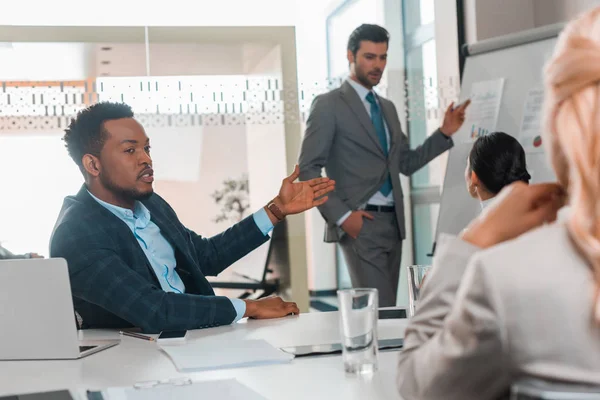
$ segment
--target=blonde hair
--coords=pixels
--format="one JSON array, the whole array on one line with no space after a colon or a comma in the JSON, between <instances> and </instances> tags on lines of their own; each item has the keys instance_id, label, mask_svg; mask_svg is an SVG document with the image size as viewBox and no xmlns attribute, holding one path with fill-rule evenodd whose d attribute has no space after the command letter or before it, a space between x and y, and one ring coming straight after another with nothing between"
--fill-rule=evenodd
<instances>
[{"instance_id":1,"label":"blonde hair","mask_svg":"<svg viewBox=\"0 0 600 400\"><path fill-rule=\"evenodd\" d=\"M554 53L545 70L545 88L546 92L543 121L546 141L550 146L551 161L560 182L568 188L571 208L571 213L567 225L573 242L592 267L598 287L600 287L600 7L596 7L568 24L559 38ZM600 322L600 291L596 291L594 314L595 319Z\"/></svg>"}]
</instances>

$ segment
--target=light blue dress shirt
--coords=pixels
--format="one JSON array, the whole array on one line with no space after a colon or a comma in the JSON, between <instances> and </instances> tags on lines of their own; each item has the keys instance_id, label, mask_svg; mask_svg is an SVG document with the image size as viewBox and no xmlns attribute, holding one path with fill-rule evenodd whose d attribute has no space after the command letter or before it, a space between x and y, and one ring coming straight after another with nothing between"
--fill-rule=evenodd
<instances>
[{"instance_id":1,"label":"light blue dress shirt","mask_svg":"<svg viewBox=\"0 0 600 400\"><path fill-rule=\"evenodd\" d=\"M99 199L88 191L92 198L127 224L144 252L162 288L166 292L185 293L185 286L175 269L176 261L174 250L170 243L163 237L158 226L152 221L149 210L139 201L135 202L134 211L107 203ZM253 215L254 222L265 236L271 232L273 225L265 210L262 208ZM246 303L241 299L230 299L236 311L235 323L242 318L246 311Z\"/></svg>"}]
</instances>

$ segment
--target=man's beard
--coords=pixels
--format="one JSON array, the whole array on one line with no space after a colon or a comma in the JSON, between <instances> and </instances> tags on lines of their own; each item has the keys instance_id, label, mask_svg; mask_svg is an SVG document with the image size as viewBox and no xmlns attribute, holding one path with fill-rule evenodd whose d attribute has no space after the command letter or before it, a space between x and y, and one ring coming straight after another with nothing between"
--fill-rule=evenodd
<instances>
[{"instance_id":1,"label":"man's beard","mask_svg":"<svg viewBox=\"0 0 600 400\"><path fill-rule=\"evenodd\" d=\"M141 192L133 187L129 189L120 187L115 183L105 174L100 174L99 177L102 184L106 188L114 194L119 198L125 200L130 200L139 201L147 199L154 193L152 188L147 192Z\"/></svg>"},{"instance_id":2,"label":"man's beard","mask_svg":"<svg viewBox=\"0 0 600 400\"><path fill-rule=\"evenodd\" d=\"M373 84L368 78L368 74L366 73L361 69L357 66L355 64L355 73L356 77L361 84L366 87L372 87L377 85L380 83Z\"/></svg>"}]
</instances>

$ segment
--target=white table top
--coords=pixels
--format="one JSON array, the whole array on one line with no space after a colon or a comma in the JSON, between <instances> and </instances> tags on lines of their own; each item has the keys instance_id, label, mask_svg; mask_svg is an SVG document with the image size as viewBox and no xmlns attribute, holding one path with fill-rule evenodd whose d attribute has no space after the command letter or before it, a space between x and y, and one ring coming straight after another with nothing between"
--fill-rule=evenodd
<instances>
[{"instance_id":1,"label":"white table top","mask_svg":"<svg viewBox=\"0 0 600 400\"><path fill-rule=\"evenodd\" d=\"M235 378L269 400L288 399L399 399L395 384L395 376L398 353L394 351L379 353L379 371L370 379L345 375L341 355L297 358L288 364L182 374L178 372L166 354L159 349L156 343L123 336L120 345L79 360L51 361L0 361L0 395L70 388L80 394L85 389L97 390L111 386L130 386L137 382L175 378L188 377L195 381L212 379ZM264 339L276 347L281 347L333 343L339 343L338 312L313 313L273 320L244 320L232 325L188 332L187 341L218 335L220 339ZM378 331L380 340L403 337L407 319L395 320L380 320ZM119 337L118 332L102 330L80 331L80 338L84 340L110 339Z\"/></svg>"}]
</instances>

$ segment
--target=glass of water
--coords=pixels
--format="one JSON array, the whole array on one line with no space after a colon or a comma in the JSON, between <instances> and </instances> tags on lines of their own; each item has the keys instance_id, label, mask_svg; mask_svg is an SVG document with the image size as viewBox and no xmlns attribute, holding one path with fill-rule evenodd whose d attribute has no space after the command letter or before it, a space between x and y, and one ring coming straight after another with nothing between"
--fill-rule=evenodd
<instances>
[{"instance_id":1,"label":"glass of water","mask_svg":"<svg viewBox=\"0 0 600 400\"><path fill-rule=\"evenodd\" d=\"M337 294L340 308L340 329L344 366L346 373L353 374L371 374L377 370L378 364L377 324L378 318L378 293L377 289L366 288L368 289L352 289L338 290Z\"/></svg>"},{"instance_id":2,"label":"glass of water","mask_svg":"<svg viewBox=\"0 0 600 400\"><path fill-rule=\"evenodd\" d=\"M419 265L408 266L408 281L409 303L409 310L410 317L414 316L420 294L421 289L426 279L427 275L431 269L431 266Z\"/></svg>"}]
</instances>

